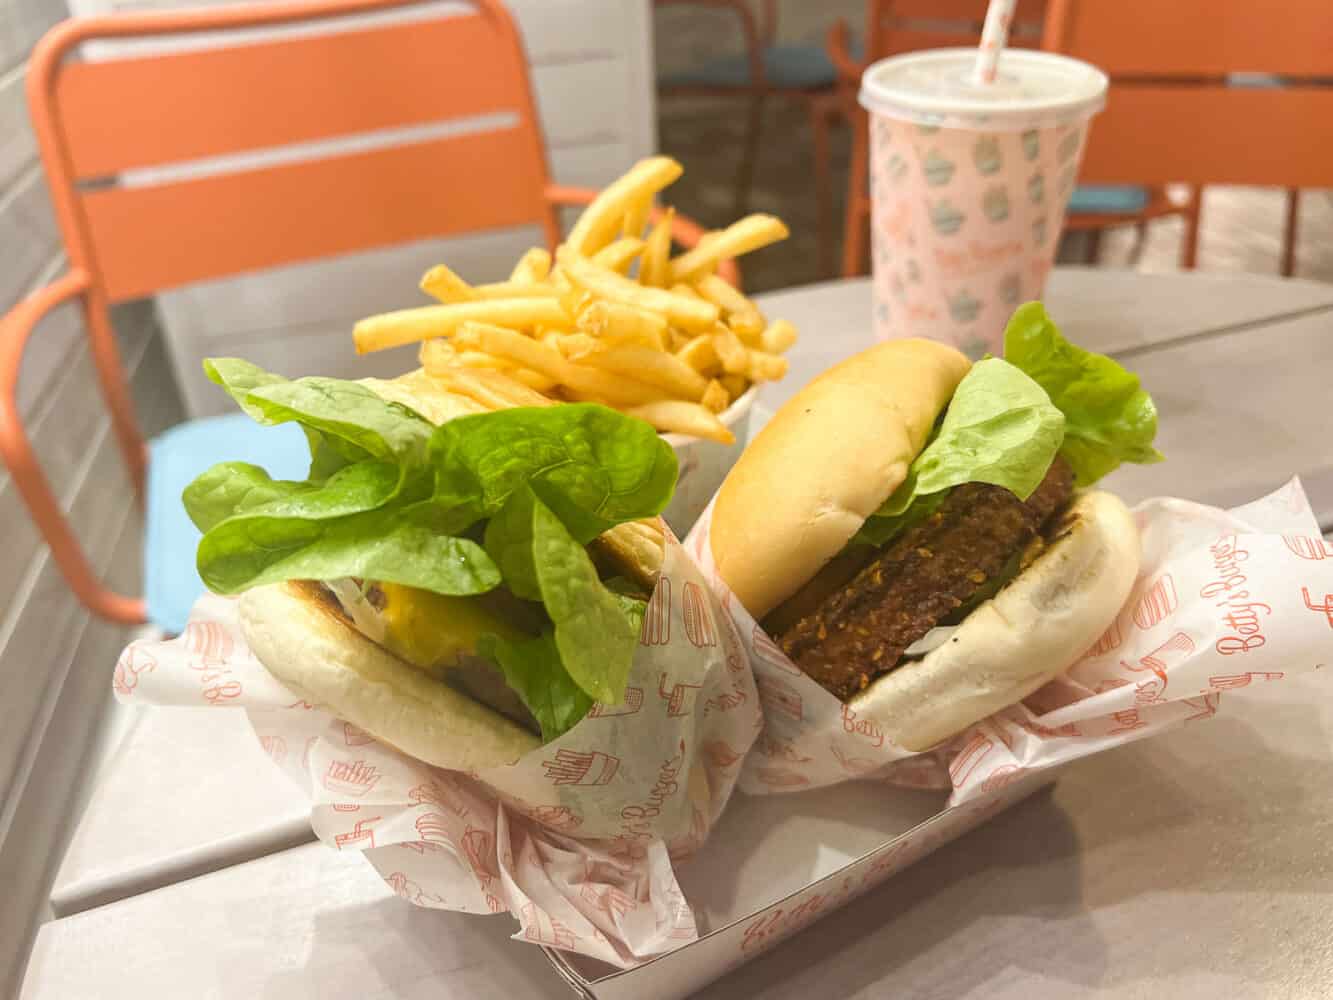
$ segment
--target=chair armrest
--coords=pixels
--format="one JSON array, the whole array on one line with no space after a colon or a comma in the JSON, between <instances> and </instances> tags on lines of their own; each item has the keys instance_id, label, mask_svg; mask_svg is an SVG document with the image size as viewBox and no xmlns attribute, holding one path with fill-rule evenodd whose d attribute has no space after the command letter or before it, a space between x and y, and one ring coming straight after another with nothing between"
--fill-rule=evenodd
<instances>
[{"instance_id":1,"label":"chair armrest","mask_svg":"<svg viewBox=\"0 0 1333 1000\"><path fill-rule=\"evenodd\" d=\"M555 206L587 206L601 193L593 189L559 185L547 185L546 196L548 201ZM673 240L679 245L688 249L695 247L708 230L697 222L684 215L678 213L673 217L672 230ZM718 264L718 274L737 289L741 288L740 270L735 260L727 259ZM657 221L664 215L661 209L654 207L650 217L652 221Z\"/></svg>"},{"instance_id":2,"label":"chair armrest","mask_svg":"<svg viewBox=\"0 0 1333 1000\"><path fill-rule=\"evenodd\" d=\"M22 422L17 399L17 385L26 344L38 323L55 307L83 295L89 288L89 276L76 269L21 301L0 320L0 455L9 469L11 477L72 591L86 607L105 618L126 623L143 623L146 619L145 602L140 598L130 598L108 589L95 575L39 463Z\"/></svg>"}]
</instances>

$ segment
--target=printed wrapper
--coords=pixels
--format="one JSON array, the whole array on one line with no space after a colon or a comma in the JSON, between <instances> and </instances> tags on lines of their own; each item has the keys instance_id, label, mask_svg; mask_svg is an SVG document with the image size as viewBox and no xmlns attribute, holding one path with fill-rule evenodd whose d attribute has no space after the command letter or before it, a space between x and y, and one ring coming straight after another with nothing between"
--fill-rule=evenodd
<instances>
[{"instance_id":1,"label":"printed wrapper","mask_svg":"<svg viewBox=\"0 0 1333 1000\"><path fill-rule=\"evenodd\" d=\"M740 628L754 667L766 725L743 769L739 787L748 794L772 794L818 787L856 778L872 778L900 786L952 788L951 806L991 792L1027 774L1219 714L1224 692L1270 683L1333 662L1333 543L1324 540L1298 479L1267 497L1228 511L1177 499L1150 499L1133 510L1143 544L1140 571L1130 597L1106 633L1069 671L1021 702L982 721L941 747L917 755L888 741L875 719L860 715L801 672L745 610L718 577L708 542L712 510L707 510L685 543Z\"/></svg>"},{"instance_id":2,"label":"printed wrapper","mask_svg":"<svg viewBox=\"0 0 1333 1000\"><path fill-rule=\"evenodd\" d=\"M185 632L173 641L137 641L124 651L115 669L114 690L124 702L177 707L231 707L245 710L265 750L312 798L312 827L322 842L338 850L360 850L396 893L416 905L485 914L509 910L520 922L519 940L575 951L624 968L697 937L693 915L676 881L671 859L690 853L702 843L732 793L744 758L762 725L756 689L740 634L678 542L668 536L661 578L649 604L625 699L619 706L598 705L572 730L508 766L467 774L438 769L402 753L291 693L250 653L238 625L235 601L207 594L196 604Z\"/></svg>"}]
</instances>

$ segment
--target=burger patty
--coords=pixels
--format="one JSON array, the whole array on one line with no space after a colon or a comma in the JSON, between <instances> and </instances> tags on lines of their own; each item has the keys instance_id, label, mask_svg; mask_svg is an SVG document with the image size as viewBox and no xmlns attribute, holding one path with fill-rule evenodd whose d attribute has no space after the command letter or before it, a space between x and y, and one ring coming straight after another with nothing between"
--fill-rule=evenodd
<instances>
[{"instance_id":1,"label":"burger patty","mask_svg":"<svg viewBox=\"0 0 1333 1000\"><path fill-rule=\"evenodd\" d=\"M898 664L905 650L970 599L1037 538L1047 520L1067 503L1073 492L1072 472L1058 457L1042 482L1025 503L1005 488L975 482L953 488L935 512L892 542L848 583L777 637L778 644L803 671L840 699L847 701Z\"/></svg>"}]
</instances>

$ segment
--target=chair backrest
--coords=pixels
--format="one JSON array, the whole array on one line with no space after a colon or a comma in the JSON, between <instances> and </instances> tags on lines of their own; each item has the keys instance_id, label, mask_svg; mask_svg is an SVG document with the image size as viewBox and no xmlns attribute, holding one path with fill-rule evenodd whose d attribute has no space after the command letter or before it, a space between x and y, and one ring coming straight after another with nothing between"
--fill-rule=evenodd
<instances>
[{"instance_id":1,"label":"chair backrest","mask_svg":"<svg viewBox=\"0 0 1333 1000\"><path fill-rule=\"evenodd\" d=\"M924 49L976 45L979 39L988 4L985 0L870 0L867 12L867 62L897 54ZM1046 0L1018 0L1010 33L1010 44L1036 48L1041 42Z\"/></svg>"},{"instance_id":2,"label":"chair backrest","mask_svg":"<svg viewBox=\"0 0 1333 1000\"><path fill-rule=\"evenodd\" d=\"M1109 73L1111 86L1106 109L1092 121L1081 177L1087 181L1156 184L1172 182L1328 187L1333 180L1333 46L1333 5L1326 0L1286 0L1278 5L1245 0L1137 0L1051 0L1044 47L1087 60Z\"/></svg>"},{"instance_id":3,"label":"chair backrest","mask_svg":"<svg viewBox=\"0 0 1333 1000\"><path fill-rule=\"evenodd\" d=\"M357 23L348 18L419 6L416 0L300 0L290 3L71 20L51 31L34 51L28 83L31 112L70 264L87 272L109 303L139 297L182 284L420 238L540 222L554 241L557 221L544 196L547 166L521 39L499 0L471 0L465 9ZM72 58L89 42L248 31L215 46L93 60ZM253 30L299 24L321 31L257 39Z\"/></svg>"}]
</instances>

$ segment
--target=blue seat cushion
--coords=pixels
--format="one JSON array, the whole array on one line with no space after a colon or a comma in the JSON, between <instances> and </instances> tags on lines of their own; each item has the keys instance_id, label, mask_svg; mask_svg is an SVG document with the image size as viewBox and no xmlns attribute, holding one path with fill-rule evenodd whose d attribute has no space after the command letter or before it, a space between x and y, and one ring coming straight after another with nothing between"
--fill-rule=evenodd
<instances>
[{"instance_id":1,"label":"blue seat cushion","mask_svg":"<svg viewBox=\"0 0 1333 1000\"><path fill-rule=\"evenodd\" d=\"M184 629L192 605L205 589L194 566L200 534L185 512L181 499L183 490L197 476L219 461L243 461L262 467L275 479L305 479L310 457L304 434L295 423L269 427L257 424L243 413L191 421L173 428L151 442L147 484L144 567L147 610L150 621L174 635Z\"/></svg>"},{"instance_id":2,"label":"blue seat cushion","mask_svg":"<svg viewBox=\"0 0 1333 1000\"><path fill-rule=\"evenodd\" d=\"M764 72L770 85L786 89L812 89L830 86L836 82L836 69L821 45L786 44L767 47L763 53ZM710 60L693 69L661 79L660 83L665 86L696 86L746 88L752 84L748 57L743 51Z\"/></svg>"},{"instance_id":3,"label":"blue seat cushion","mask_svg":"<svg viewBox=\"0 0 1333 1000\"><path fill-rule=\"evenodd\" d=\"M1148 199L1148 191L1140 186L1126 185L1080 185L1072 193L1068 208L1068 214L1096 213L1133 214L1140 212L1146 206Z\"/></svg>"}]
</instances>

